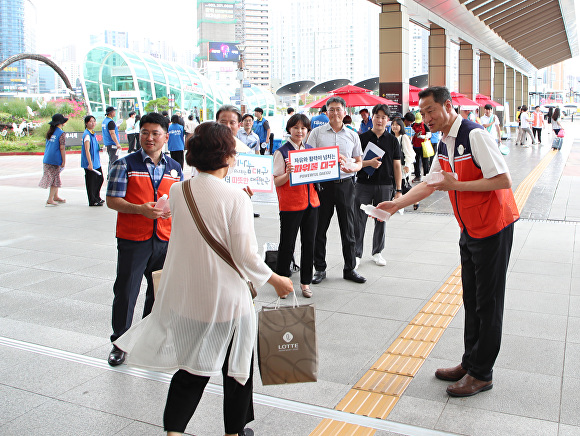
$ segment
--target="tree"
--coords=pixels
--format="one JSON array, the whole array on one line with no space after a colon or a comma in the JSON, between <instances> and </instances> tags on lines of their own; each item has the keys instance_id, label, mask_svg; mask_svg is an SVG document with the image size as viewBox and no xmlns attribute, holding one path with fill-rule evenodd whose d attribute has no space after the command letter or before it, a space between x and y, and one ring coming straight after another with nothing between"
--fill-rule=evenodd
<instances>
[{"instance_id":1,"label":"tree","mask_svg":"<svg viewBox=\"0 0 580 436\"><path fill-rule=\"evenodd\" d=\"M168 98L164 96L164 97L159 98L148 102L144 109L147 113L156 111L160 112L164 110L169 110L169 103ZM176 102L175 105L174 109L179 109L179 106Z\"/></svg>"}]
</instances>

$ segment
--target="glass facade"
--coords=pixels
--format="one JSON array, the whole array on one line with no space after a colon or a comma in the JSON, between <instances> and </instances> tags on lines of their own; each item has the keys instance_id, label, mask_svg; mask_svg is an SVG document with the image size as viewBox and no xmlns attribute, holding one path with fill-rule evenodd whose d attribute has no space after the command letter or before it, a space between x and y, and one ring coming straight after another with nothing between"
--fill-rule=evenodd
<instances>
[{"instance_id":1,"label":"glass facade","mask_svg":"<svg viewBox=\"0 0 580 436\"><path fill-rule=\"evenodd\" d=\"M173 94L178 108L191 112L195 106L200 110L203 120L213 120L220 105L233 103L230 97L235 96L237 83L230 87L220 85L211 82L194 68L160 60L150 56L136 53L130 50L103 45L99 45L92 48L85 57L81 75L81 81L86 101L90 108L92 114L102 116L107 105L118 107L118 116L126 118L131 109L144 114L144 108L149 101ZM275 97L268 91L256 87L244 88L244 103L251 112L256 106L263 107L265 114L273 114L275 107Z\"/></svg>"}]
</instances>

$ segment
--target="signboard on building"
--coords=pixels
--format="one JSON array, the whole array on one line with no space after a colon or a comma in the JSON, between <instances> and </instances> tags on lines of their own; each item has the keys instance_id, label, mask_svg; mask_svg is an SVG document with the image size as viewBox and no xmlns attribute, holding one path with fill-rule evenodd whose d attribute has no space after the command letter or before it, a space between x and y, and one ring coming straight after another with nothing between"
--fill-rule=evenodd
<instances>
[{"instance_id":1,"label":"signboard on building","mask_svg":"<svg viewBox=\"0 0 580 436\"><path fill-rule=\"evenodd\" d=\"M240 60L240 56L239 51L236 45L232 43L220 42L209 42L208 53L208 61L223 61L236 62Z\"/></svg>"}]
</instances>

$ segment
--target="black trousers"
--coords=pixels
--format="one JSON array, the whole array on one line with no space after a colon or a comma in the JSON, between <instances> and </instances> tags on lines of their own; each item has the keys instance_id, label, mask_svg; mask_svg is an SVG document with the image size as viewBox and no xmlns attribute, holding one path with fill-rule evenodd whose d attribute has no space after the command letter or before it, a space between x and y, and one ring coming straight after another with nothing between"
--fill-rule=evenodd
<instances>
[{"instance_id":1,"label":"black trousers","mask_svg":"<svg viewBox=\"0 0 580 436\"><path fill-rule=\"evenodd\" d=\"M414 147L413 149L416 155L414 166L414 171L416 179L421 177L421 165L423 168L423 175L428 175L430 168L430 162L428 158L423 157L423 149Z\"/></svg>"},{"instance_id":2,"label":"black trousers","mask_svg":"<svg viewBox=\"0 0 580 436\"><path fill-rule=\"evenodd\" d=\"M368 215L364 211L360 209L360 204L370 204L375 206L384 201L390 201L393 197L394 190L392 185L379 185L356 183L356 190L355 217L356 220L355 229L355 256L362 259L365 232ZM386 223L374 219L374 230L373 235L372 256L383 251L385 244L385 235Z\"/></svg>"},{"instance_id":3,"label":"black trousers","mask_svg":"<svg viewBox=\"0 0 580 436\"><path fill-rule=\"evenodd\" d=\"M184 150L180 150L178 151L170 151L170 155L172 159L173 159L179 163L182 169L184 168Z\"/></svg>"},{"instance_id":4,"label":"black trousers","mask_svg":"<svg viewBox=\"0 0 580 436\"><path fill-rule=\"evenodd\" d=\"M294 253L296 239L299 229L301 237L300 282L305 285L311 283L313 271L314 244L318 220L318 208L309 207L302 211L280 211L280 239L276 269L276 271L279 275L290 277L291 273L290 268L291 261Z\"/></svg>"},{"instance_id":5,"label":"black trousers","mask_svg":"<svg viewBox=\"0 0 580 436\"><path fill-rule=\"evenodd\" d=\"M492 369L500 349L502 330L506 276L512 245L514 228L512 224L499 233L490 237L482 239L471 238L465 231L462 232L459 243L462 272L463 300L465 309L464 354L462 360L462 366L472 376L480 380L488 381L492 379Z\"/></svg>"},{"instance_id":6,"label":"black trousers","mask_svg":"<svg viewBox=\"0 0 580 436\"><path fill-rule=\"evenodd\" d=\"M210 378L195 375L183 370L178 370L173 376L169 389L164 415L164 430L183 433L192 417L200 401L205 388ZM254 421L253 396L253 354L248 381L243 386L233 378L227 375L231 343L230 343L222 369L224 396L223 406L225 434L237 434L243 431L247 423Z\"/></svg>"},{"instance_id":7,"label":"black trousers","mask_svg":"<svg viewBox=\"0 0 580 436\"><path fill-rule=\"evenodd\" d=\"M119 159L119 151L116 147L116 145L114 149L113 146L107 145L106 148L109 157L108 170L108 174L110 173L111 167L114 162Z\"/></svg>"},{"instance_id":8,"label":"black trousers","mask_svg":"<svg viewBox=\"0 0 580 436\"><path fill-rule=\"evenodd\" d=\"M84 169L85 173L85 182L88 200L89 205L92 205L101 201L100 192L102 185L104 180L102 172L102 168L99 168L94 171L98 171L98 174L91 170Z\"/></svg>"},{"instance_id":9,"label":"black trousers","mask_svg":"<svg viewBox=\"0 0 580 436\"><path fill-rule=\"evenodd\" d=\"M355 267L355 253L354 216L355 190L354 179L351 177L346 179L342 179L341 183L325 182L321 184L323 189L319 194L320 203L318 224L316 233L314 255L314 266L317 271L322 271L326 270L327 264L325 259L326 255L327 230L328 230L335 208L337 212L344 262L344 271L352 271Z\"/></svg>"},{"instance_id":10,"label":"black trousers","mask_svg":"<svg viewBox=\"0 0 580 436\"><path fill-rule=\"evenodd\" d=\"M532 128L533 132L533 138L537 137L535 136L537 135L538 140L536 141L541 142L541 136L542 128L538 128L534 127Z\"/></svg>"},{"instance_id":11,"label":"black trousers","mask_svg":"<svg viewBox=\"0 0 580 436\"><path fill-rule=\"evenodd\" d=\"M112 324L113 332L110 342L114 341L129 329L132 323L133 315L143 276L145 276L147 283L146 298L143 313L143 317L147 316L151 311L154 301L152 272L163 268L168 242L160 240L156 235L145 241L134 241L118 238L117 243L118 253L117 276L113 286Z\"/></svg>"},{"instance_id":12,"label":"black trousers","mask_svg":"<svg viewBox=\"0 0 580 436\"><path fill-rule=\"evenodd\" d=\"M136 145L138 134L134 133L127 135L128 143L128 152L130 153L136 151L137 149Z\"/></svg>"}]
</instances>

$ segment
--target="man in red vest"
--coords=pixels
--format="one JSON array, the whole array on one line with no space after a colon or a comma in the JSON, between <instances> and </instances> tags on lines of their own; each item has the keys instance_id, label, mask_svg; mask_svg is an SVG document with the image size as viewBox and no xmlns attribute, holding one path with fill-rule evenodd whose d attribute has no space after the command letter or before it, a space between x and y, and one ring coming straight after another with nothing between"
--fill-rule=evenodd
<instances>
[{"instance_id":1,"label":"man in red vest","mask_svg":"<svg viewBox=\"0 0 580 436\"><path fill-rule=\"evenodd\" d=\"M405 195L393 201L380 203L378 207L392 214L404 207L417 203L432 194L435 190L448 192L461 232L459 244L461 258L463 297L465 313L464 353L460 364L452 368L438 369L435 374L438 379L457 382L447 387L447 394L464 398L492 388L492 370L500 348L506 276L513 238L513 223L520 218L511 188L511 178L506 164L492 136L480 125L460 117L453 108L449 90L444 87L431 87L419 92L420 110L424 121L431 131L439 131L443 133L429 176L441 171L442 181L431 184L423 182L415 186Z\"/></svg>"},{"instance_id":2,"label":"man in red vest","mask_svg":"<svg viewBox=\"0 0 580 436\"><path fill-rule=\"evenodd\" d=\"M116 231L118 253L117 276L113 287L114 297L112 311L112 343L132 325L133 314L143 276L147 279L147 288L143 316L150 314L154 301L152 272L163 268L171 229L171 213L155 207L157 200L165 194L169 195L171 185L184 179L181 168L177 162L162 153L163 146L168 140L168 120L158 113L150 113L141 118L140 133L141 149L114 162L109 175L106 201L108 207L118 212ZM125 359L125 353L114 345L107 362L113 367L122 364Z\"/></svg>"}]
</instances>

